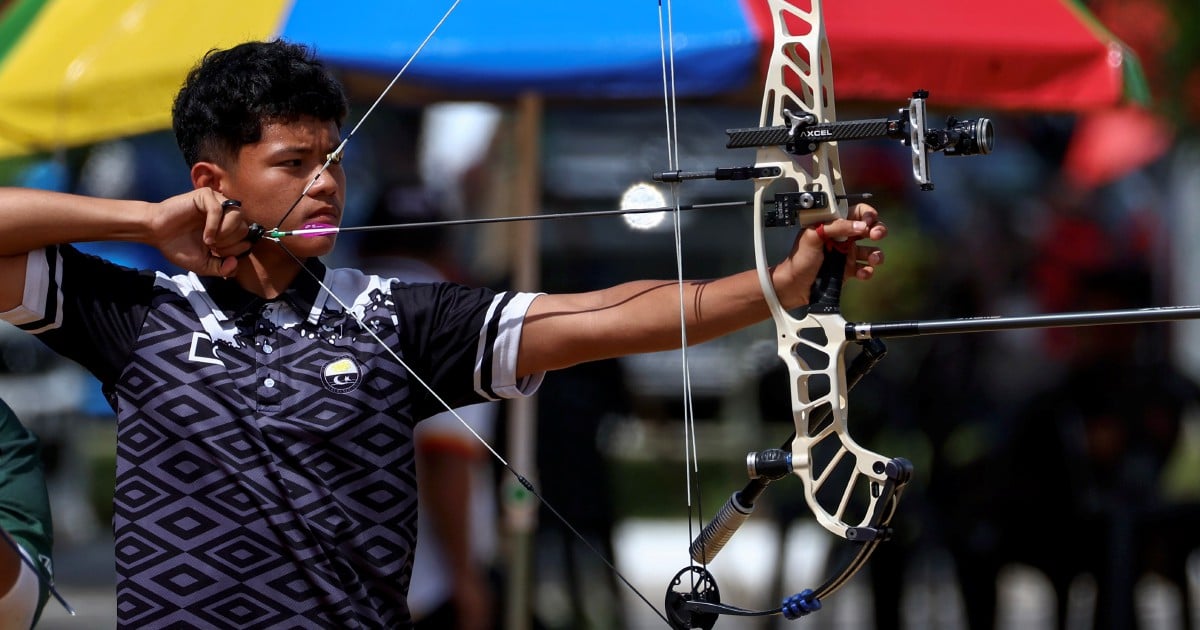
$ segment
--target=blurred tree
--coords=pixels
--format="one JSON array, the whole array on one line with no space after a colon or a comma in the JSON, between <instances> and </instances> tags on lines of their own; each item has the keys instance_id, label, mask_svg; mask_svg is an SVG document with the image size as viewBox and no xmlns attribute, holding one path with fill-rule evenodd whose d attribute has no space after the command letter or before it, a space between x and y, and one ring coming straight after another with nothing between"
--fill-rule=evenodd
<instances>
[{"instance_id":1,"label":"blurred tree","mask_svg":"<svg viewBox=\"0 0 1200 630\"><path fill-rule=\"evenodd\" d=\"M1088 0L1086 4L1103 24L1136 52L1143 66L1155 100L1154 109L1168 117L1182 134L1195 135L1200 129L1200 4L1193 0Z\"/></svg>"},{"instance_id":2,"label":"blurred tree","mask_svg":"<svg viewBox=\"0 0 1200 630\"><path fill-rule=\"evenodd\" d=\"M1200 4L1192 0L1168 0L1172 22L1178 30L1178 34L1168 52L1166 62L1170 77L1168 84L1172 89L1170 100L1172 111L1181 122L1182 130L1192 135L1200 130Z\"/></svg>"}]
</instances>

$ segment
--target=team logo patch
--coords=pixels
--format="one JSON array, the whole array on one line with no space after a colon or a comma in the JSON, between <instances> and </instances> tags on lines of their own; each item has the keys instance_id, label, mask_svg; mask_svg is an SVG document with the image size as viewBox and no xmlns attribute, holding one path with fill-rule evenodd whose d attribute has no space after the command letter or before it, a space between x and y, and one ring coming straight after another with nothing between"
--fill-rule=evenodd
<instances>
[{"instance_id":1,"label":"team logo patch","mask_svg":"<svg viewBox=\"0 0 1200 630\"><path fill-rule=\"evenodd\" d=\"M193 332L188 355L188 361L224 366L217 354L217 348L208 335L202 332Z\"/></svg>"},{"instance_id":2,"label":"team logo patch","mask_svg":"<svg viewBox=\"0 0 1200 630\"><path fill-rule=\"evenodd\" d=\"M362 371L359 365L352 359L348 357L342 357L331 362L322 368L322 377L324 385L327 389L335 393L348 393L358 388L362 377Z\"/></svg>"}]
</instances>

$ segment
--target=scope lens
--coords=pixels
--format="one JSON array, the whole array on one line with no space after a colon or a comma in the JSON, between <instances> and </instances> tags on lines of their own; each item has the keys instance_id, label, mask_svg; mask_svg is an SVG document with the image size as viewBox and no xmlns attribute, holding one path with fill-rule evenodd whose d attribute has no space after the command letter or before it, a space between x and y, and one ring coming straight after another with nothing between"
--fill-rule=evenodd
<instances>
[{"instance_id":1,"label":"scope lens","mask_svg":"<svg viewBox=\"0 0 1200 630\"><path fill-rule=\"evenodd\" d=\"M992 151L994 144L994 128L989 118L981 118L977 121L975 134L979 153L983 154L987 154Z\"/></svg>"}]
</instances>

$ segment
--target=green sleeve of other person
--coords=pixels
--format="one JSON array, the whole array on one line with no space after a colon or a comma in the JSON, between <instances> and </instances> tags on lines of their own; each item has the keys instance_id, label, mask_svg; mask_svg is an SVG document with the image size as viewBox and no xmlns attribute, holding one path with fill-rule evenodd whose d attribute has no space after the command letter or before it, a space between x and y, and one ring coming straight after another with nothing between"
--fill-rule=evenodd
<instances>
[{"instance_id":1,"label":"green sleeve of other person","mask_svg":"<svg viewBox=\"0 0 1200 630\"><path fill-rule=\"evenodd\" d=\"M40 445L37 437L22 425L13 411L6 403L0 400L0 527L23 548L38 567L39 595L37 614L39 618L49 593L49 582L52 578L52 547L53 533L50 507L40 454Z\"/></svg>"}]
</instances>

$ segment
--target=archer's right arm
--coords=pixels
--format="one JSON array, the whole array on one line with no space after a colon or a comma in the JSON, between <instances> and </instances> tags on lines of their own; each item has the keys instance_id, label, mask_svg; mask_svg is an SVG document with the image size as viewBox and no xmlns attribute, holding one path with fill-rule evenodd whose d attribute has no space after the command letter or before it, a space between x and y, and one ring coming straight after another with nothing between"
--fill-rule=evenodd
<instances>
[{"instance_id":1,"label":"archer's right arm","mask_svg":"<svg viewBox=\"0 0 1200 630\"><path fill-rule=\"evenodd\" d=\"M33 189L0 188L0 313L20 304L23 296L27 253L55 244L97 241L123 241L144 243L158 248L167 259L185 269L204 275L231 275L236 267L236 256L251 247L245 240L247 227L236 209L223 210L221 196L209 189L197 189L157 203L105 199Z\"/></svg>"}]
</instances>

